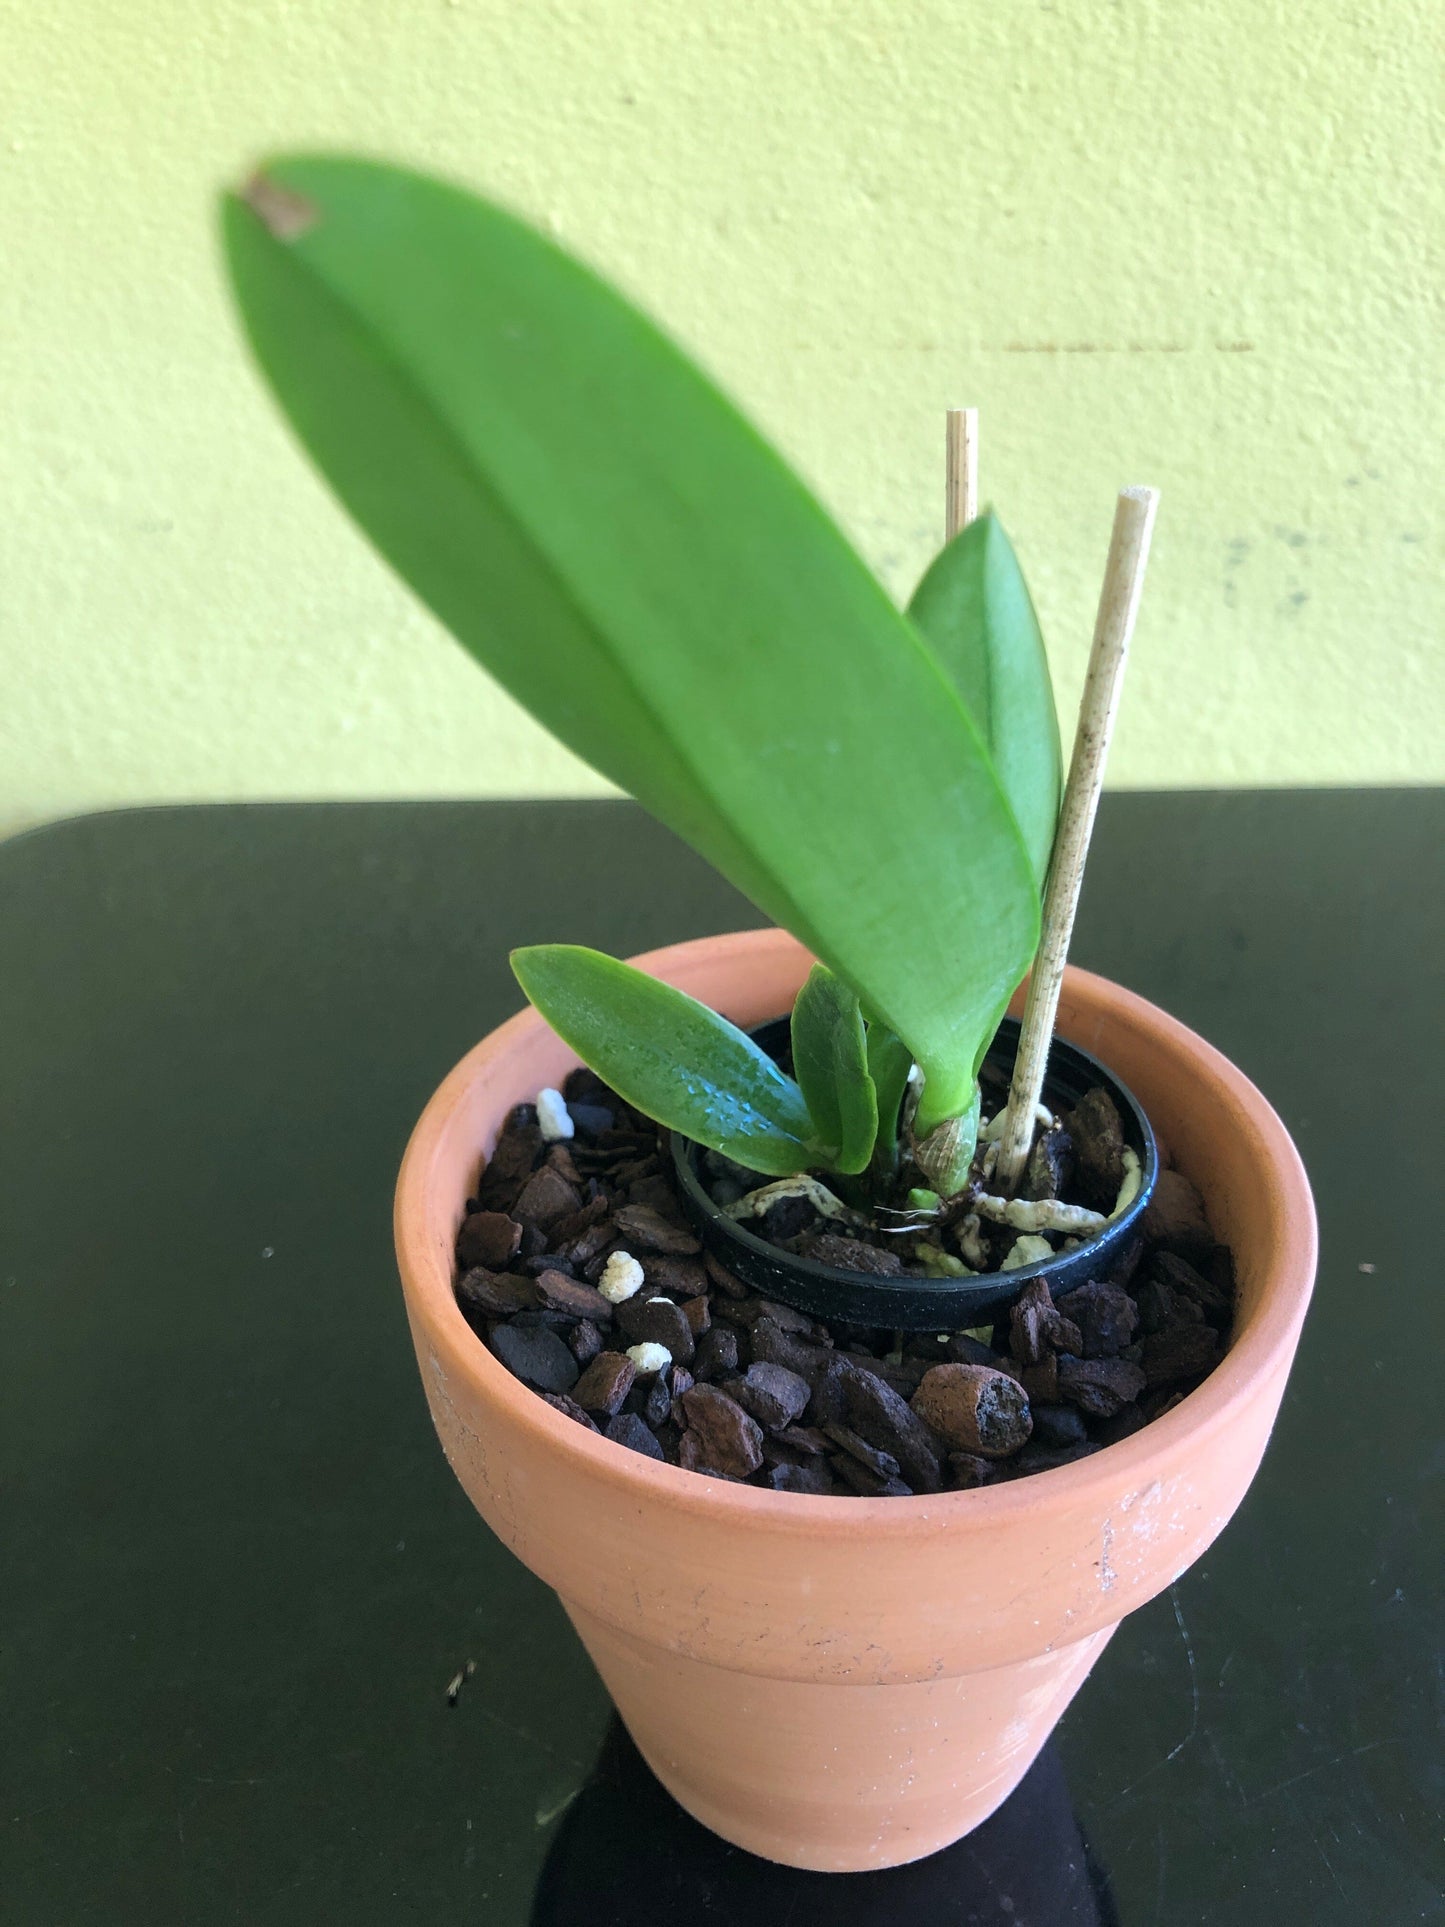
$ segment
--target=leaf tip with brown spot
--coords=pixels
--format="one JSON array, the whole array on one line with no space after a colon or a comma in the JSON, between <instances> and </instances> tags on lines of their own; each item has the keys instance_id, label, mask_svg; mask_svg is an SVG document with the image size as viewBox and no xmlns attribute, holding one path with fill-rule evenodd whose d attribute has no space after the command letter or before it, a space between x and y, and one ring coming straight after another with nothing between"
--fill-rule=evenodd
<instances>
[{"instance_id":1,"label":"leaf tip with brown spot","mask_svg":"<svg viewBox=\"0 0 1445 1927\"><path fill-rule=\"evenodd\" d=\"M294 241L311 229L320 220L320 209L306 196L276 180L262 169L255 172L240 191L240 196L276 239L287 242Z\"/></svg>"}]
</instances>

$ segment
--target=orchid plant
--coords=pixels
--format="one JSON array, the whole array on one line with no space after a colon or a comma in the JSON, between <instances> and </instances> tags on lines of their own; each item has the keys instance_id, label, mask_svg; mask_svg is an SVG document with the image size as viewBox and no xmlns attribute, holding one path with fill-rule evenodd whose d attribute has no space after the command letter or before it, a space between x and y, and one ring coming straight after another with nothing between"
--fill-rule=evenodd
<instances>
[{"instance_id":1,"label":"orchid plant","mask_svg":"<svg viewBox=\"0 0 1445 1927\"><path fill-rule=\"evenodd\" d=\"M567 746L658 816L818 958L792 1012L792 1077L724 1017L628 965L585 948L554 943L515 951L511 962L530 1001L584 1061L638 1110L759 1173L838 1173L881 1197L898 1170L900 1134L940 1194L963 1185L976 1146L979 1069L1009 998L1032 962L1061 793L1060 740L1043 640L1015 554L996 516L985 512L942 548L902 612L800 480L685 354L612 287L521 220L456 186L388 165L341 156L277 159L223 204L224 242L232 283L256 358L300 439L359 527L477 660Z\"/></svg>"}]
</instances>

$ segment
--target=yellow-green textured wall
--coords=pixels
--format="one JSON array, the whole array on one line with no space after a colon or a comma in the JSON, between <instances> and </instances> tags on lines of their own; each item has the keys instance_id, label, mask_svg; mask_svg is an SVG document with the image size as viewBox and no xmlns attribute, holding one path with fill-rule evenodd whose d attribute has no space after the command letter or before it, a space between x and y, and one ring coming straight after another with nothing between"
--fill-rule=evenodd
<instances>
[{"instance_id":1,"label":"yellow-green textured wall","mask_svg":"<svg viewBox=\"0 0 1445 1927\"><path fill-rule=\"evenodd\" d=\"M1162 521L1112 773L1122 785L1373 782L1438 778L1445 727L1440 635L1442 14L1437 0L1055 0L150 0L7 0L0 43L4 409L0 459L3 716L0 828L107 803L177 797L582 791L598 786L472 668L370 556L292 448L246 364L223 297L212 230L212 191L269 146L357 146L451 172L513 202L621 280L704 358L802 467L895 591L906 594L939 532L943 407L973 401L984 410L984 488L1014 533L1044 616L1065 715L1075 706L1116 486L1143 480L1163 487Z\"/></svg>"}]
</instances>

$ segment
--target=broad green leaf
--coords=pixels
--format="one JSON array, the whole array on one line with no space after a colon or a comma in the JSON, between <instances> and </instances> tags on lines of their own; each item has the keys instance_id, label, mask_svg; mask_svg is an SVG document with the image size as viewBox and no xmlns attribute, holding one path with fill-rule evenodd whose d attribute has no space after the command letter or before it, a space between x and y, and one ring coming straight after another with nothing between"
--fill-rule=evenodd
<instances>
[{"instance_id":1,"label":"broad green leaf","mask_svg":"<svg viewBox=\"0 0 1445 1927\"><path fill-rule=\"evenodd\" d=\"M813 1121L816 1136L834 1149L828 1163L844 1175L862 1173L871 1158L878 1130L878 1107L872 1078L869 1072L864 1025L857 996L823 965L815 965L797 996L791 1018L794 1073Z\"/></svg>"},{"instance_id":2,"label":"broad green leaf","mask_svg":"<svg viewBox=\"0 0 1445 1927\"><path fill-rule=\"evenodd\" d=\"M555 1032L624 1099L651 1118L755 1170L775 1176L792 1176L825 1161L799 1088L744 1032L683 992L609 956L579 946L542 945L512 951L511 965L526 995Z\"/></svg>"},{"instance_id":3,"label":"broad green leaf","mask_svg":"<svg viewBox=\"0 0 1445 1927\"><path fill-rule=\"evenodd\" d=\"M913 1061L912 1053L886 1025L875 1019L869 1019L867 1030L867 1062L876 1091L878 1118L877 1148L880 1154L890 1166L896 1162L900 1111Z\"/></svg>"},{"instance_id":4,"label":"broad green leaf","mask_svg":"<svg viewBox=\"0 0 1445 1927\"><path fill-rule=\"evenodd\" d=\"M377 163L317 157L280 160L223 214L229 268L254 351L301 439L361 528L479 661L565 743L650 808L867 999L925 1067L936 1100L965 1102L982 1025L1026 969L1038 937L1038 895L1028 856L980 735L928 647L796 477L681 353L612 289L520 221L453 186Z\"/></svg>"},{"instance_id":5,"label":"broad green leaf","mask_svg":"<svg viewBox=\"0 0 1445 1927\"><path fill-rule=\"evenodd\" d=\"M967 526L939 553L916 588L908 612L958 691L983 736L1026 843L1040 888L1046 876L1060 807L1062 776L1060 737L1048 661L1034 608L1012 545L994 513L987 511Z\"/></svg>"}]
</instances>

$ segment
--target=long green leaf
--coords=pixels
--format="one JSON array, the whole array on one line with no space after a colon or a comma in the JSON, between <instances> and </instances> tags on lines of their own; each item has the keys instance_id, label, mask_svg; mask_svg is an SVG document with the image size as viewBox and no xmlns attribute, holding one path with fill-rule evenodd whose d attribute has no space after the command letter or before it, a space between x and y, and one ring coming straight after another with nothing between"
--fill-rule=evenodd
<instances>
[{"instance_id":1,"label":"long green leaf","mask_svg":"<svg viewBox=\"0 0 1445 1927\"><path fill-rule=\"evenodd\" d=\"M1047 873L1060 806L1062 775L1060 738L1048 661L1034 608L1012 545L996 516L989 510L965 527L937 556L915 590L908 611L953 682L983 736L1026 843L1041 888Z\"/></svg>"},{"instance_id":2,"label":"long green leaf","mask_svg":"<svg viewBox=\"0 0 1445 1927\"><path fill-rule=\"evenodd\" d=\"M514 950L510 963L526 995L559 1036L624 1099L651 1118L755 1170L777 1176L791 1176L826 1161L798 1086L742 1031L685 993L609 956L580 946L544 945Z\"/></svg>"},{"instance_id":3,"label":"long green leaf","mask_svg":"<svg viewBox=\"0 0 1445 1927\"><path fill-rule=\"evenodd\" d=\"M868 1065L864 1025L857 996L823 965L814 966L795 1000L791 1023L794 1073L820 1139L835 1149L829 1161L833 1169L845 1174L862 1173L872 1156L879 1120L877 1099Z\"/></svg>"},{"instance_id":4,"label":"long green leaf","mask_svg":"<svg viewBox=\"0 0 1445 1927\"><path fill-rule=\"evenodd\" d=\"M615 292L520 221L454 187L377 163L316 157L281 160L224 210L225 243L235 290L257 358L306 447L364 531L470 651L563 741L644 803L865 996L925 1066L936 1105L965 1101L979 1034L1001 995L1022 977L1038 938L1038 898L1026 851L979 734L929 649L794 475L680 352Z\"/></svg>"}]
</instances>

